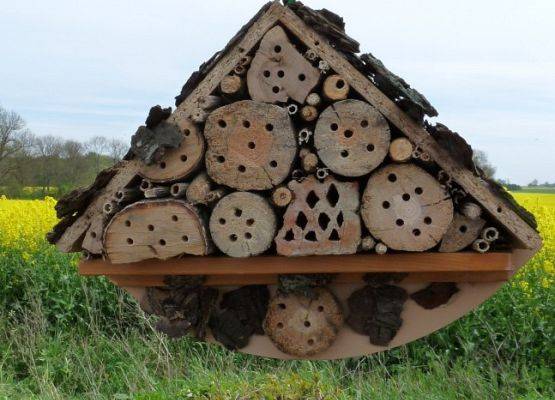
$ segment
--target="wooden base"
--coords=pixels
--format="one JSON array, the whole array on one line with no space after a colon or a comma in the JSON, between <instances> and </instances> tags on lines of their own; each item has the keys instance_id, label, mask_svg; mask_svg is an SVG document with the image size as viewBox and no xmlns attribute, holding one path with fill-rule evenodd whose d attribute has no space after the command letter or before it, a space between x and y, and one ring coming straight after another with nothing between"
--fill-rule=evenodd
<instances>
[{"instance_id":1,"label":"wooden base","mask_svg":"<svg viewBox=\"0 0 555 400\"><path fill-rule=\"evenodd\" d=\"M257 284L277 284L277 274L337 273L336 283L360 283L365 273L408 273L407 282L485 282L504 281L510 278L514 272L512 253L494 253L480 254L468 252L460 253L404 253L381 256L373 254L361 254L350 256L285 257L273 256L242 259L225 257L187 257L165 261L151 260L127 264L112 264L104 260L82 261L79 266L79 273L86 276L107 275L116 285L131 287L156 286L164 286L164 277L168 275L207 275L207 286L227 286Z\"/></svg>"}]
</instances>

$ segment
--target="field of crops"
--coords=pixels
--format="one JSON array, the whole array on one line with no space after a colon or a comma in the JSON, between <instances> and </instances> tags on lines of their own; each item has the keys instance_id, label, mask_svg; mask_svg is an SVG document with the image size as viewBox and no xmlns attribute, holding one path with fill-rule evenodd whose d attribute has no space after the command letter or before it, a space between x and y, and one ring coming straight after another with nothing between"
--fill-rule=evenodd
<instances>
[{"instance_id":1,"label":"field of crops","mask_svg":"<svg viewBox=\"0 0 555 400\"><path fill-rule=\"evenodd\" d=\"M32 201L0 199L0 399L63 399L67 398L146 399L407 399L550 399L555 398L554 380L555 350L555 194L519 194L515 197L537 216L545 245L541 252L504 288L476 311L429 337L378 356L332 362L282 362L229 353L219 347L196 343L186 339L171 341L157 334L152 327L152 323L126 295L101 278L80 278L75 271L76 256L63 255L45 243L44 235L56 220L53 210L54 200Z\"/></svg>"}]
</instances>

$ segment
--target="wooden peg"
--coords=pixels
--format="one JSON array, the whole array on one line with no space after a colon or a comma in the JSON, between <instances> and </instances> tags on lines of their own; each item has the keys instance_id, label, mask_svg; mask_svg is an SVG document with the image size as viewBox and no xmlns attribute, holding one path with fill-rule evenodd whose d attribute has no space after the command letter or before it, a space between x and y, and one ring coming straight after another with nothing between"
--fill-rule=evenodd
<instances>
[{"instance_id":1,"label":"wooden peg","mask_svg":"<svg viewBox=\"0 0 555 400\"><path fill-rule=\"evenodd\" d=\"M350 88L349 84L339 75L332 75L327 78L324 82L323 89L323 94L325 98L331 101L336 101L345 100L348 96Z\"/></svg>"},{"instance_id":2,"label":"wooden peg","mask_svg":"<svg viewBox=\"0 0 555 400\"><path fill-rule=\"evenodd\" d=\"M313 106L306 106L302 107L301 112L300 114L302 119L307 122L311 122L317 119L318 117L318 110Z\"/></svg>"},{"instance_id":3,"label":"wooden peg","mask_svg":"<svg viewBox=\"0 0 555 400\"><path fill-rule=\"evenodd\" d=\"M401 137L403 138L398 138L392 141L389 148L389 154L391 159L395 162L403 163L408 161L412 158L413 150L413 146L411 142L407 138Z\"/></svg>"},{"instance_id":4,"label":"wooden peg","mask_svg":"<svg viewBox=\"0 0 555 400\"><path fill-rule=\"evenodd\" d=\"M293 195L292 191L288 188L284 186L281 186L277 188L272 192L271 203L277 207L285 207L289 205L293 199Z\"/></svg>"}]
</instances>

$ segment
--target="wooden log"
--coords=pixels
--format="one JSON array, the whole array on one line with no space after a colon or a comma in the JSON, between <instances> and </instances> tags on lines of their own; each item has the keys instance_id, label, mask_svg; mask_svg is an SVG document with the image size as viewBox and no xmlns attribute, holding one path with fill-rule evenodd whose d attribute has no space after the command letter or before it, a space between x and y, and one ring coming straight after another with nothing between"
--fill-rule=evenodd
<instances>
[{"instance_id":1,"label":"wooden log","mask_svg":"<svg viewBox=\"0 0 555 400\"><path fill-rule=\"evenodd\" d=\"M211 246L207 233L206 224L194 207L182 201L173 199L164 199L166 200L144 201L135 203L125 208L112 219L106 229L104 237L104 246L108 259L114 264L135 262L153 258L164 260L183 254L200 255L210 254Z\"/></svg>"},{"instance_id":2,"label":"wooden log","mask_svg":"<svg viewBox=\"0 0 555 400\"><path fill-rule=\"evenodd\" d=\"M183 136L181 143L177 149L167 149L161 161L152 165L144 165L140 171L140 175L145 178L154 183L160 183L185 179L197 170L201 165L203 161L205 148L204 140L201 130L190 120L181 119L178 124ZM198 109L196 111L203 111Z\"/></svg>"},{"instance_id":3,"label":"wooden log","mask_svg":"<svg viewBox=\"0 0 555 400\"><path fill-rule=\"evenodd\" d=\"M318 117L318 110L313 106L305 106L301 108L301 112L300 113L301 117L304 121L309 122L315 121Z\"/></svg>"},{"instance_id":4,"label":"wooden log","mask_svg":"<svg viewBox=\"0 0 555 400\"><path fill-rule=\"evenodd\" d=\"M306 97L318 83L320 78L319 71L310 64L295 48L289 41L284 31L280 26L276 26L265 35L247 73L247 84L252 100L271 103L284 103L291 99L302 105L305 101Z\"/></svg>"},{"instance_id":5,"label":"wooden log","mask_svg":"<svg viewBox=\"0 0 555 400\"><path fill-rule=\"evenodd\" d=\"M346 80L339 75L332 75L325 79L323 86L323 95L327 100L332 101L339 101L347 99L350 89L350 87Z\"/></svg>"},{"instance_id":6,"label":"wooden log","mask_svg":"<svg viewBox=\"0 0 555 400\"><path fill-rule=\"evenodd\" d=\"M312 93L307 96L306 103L310 106L316 107L320 105L321 103L321 98L319 94L317 93Z\"/></svg>"},{"instance_id":7,"label":"wooden log","mask_svg":"<svg viewBox=\"0 0 555 400\"><path fill-rule=\"evenodd\" d=\"M447 231L453 219L453 203L445 189L434 178L421 168L411 164L391 164L374 173L370 178L364 192L362 202L361 215L369 231L376 239L381 241L391 249L407 251L425 251L437 245Z\"/></svg>"},{"instance_id":8,"label":"wooden log","mask_svg":"<svg viewBox=\"0 0 555 400\"><path fill-rule=\"evenodd\" d=\"M173 185L172 185L170 189L171 195L176 198L184 198L186 195L187 188L189 187L189 183L177 183Z\"/></svg>"},{"instance_id":9,"label":"wooden log","mask_svg":"<svg viewBox=\"0 0 555 400\"><path fill-rule=\"evenodd\" d=\"M361 240L361 244L360 247L362 251L369 252L374 250L376 245L376 243L375 239L371 236L366 236Z\"/></svg>"},{"instance_id":10,"label":"wooden log","mask_svg":"<svg viewBox=\"0 0 555 400\"><path fill-rule=\"evenodd\" d=\"M280 186L273 190L271 198L271 202L274 206L282 208L289 205L293 199L293 194L290 189L284 186Z\"/></svg>"},{"instance_id":11,"label":"wooden log","mask_svg":"<svg viewBox=\"0 0 555 400\"><path fill-rule=\"evenodd\" d=\"M334 172L343 176L354 177L366 175L380 165L388 153L391 135L388 123L383 116L367 103L357 100L347 100L331 105L321 114L316 126L314 137L314 143L320 158L324 164Z\"/></svg>"},{"instance_id":12,"label":"wooden log","mask_svg":"<svg viewBox=\"0 0 555 400\"><path fill-rule=\"evenodd\" d=\"M288 207L285 213L283 227L278 234L275 240L278 254L288 256L299 256L333 254L355 254L361 239L361 230L360 219L357 213L359 206L358 182L340 182L331 177L326 178L322 183L313 176L309 176L301 182L292 181L288 185L289 189L293 192L294 200Z\"/></svg>"},{"instance_id":13,"label":"wooden log","mask_svg":"<svg viewBox=\"0 0 555 400\"><path fill-rule=\"evenodd\" d=\"M459 213L455 213L453 221L444 236L439 249L440 252L458 252L470 246L475 240L479 238L481 231L485 225L486 221L480 218L476 219L471 219Z\"/></svg>"},{"instance_id":14,"label":"wooden log","mask_svg":"<svg viewBox=\"0 0 555 400\"><path fill-rule=\"evenodd\" d=\"M325 350L331 346L335 340L343 323L343 315L341 306L333 293L326 288L316 288L315 293L315 298L311 298L298 294L290 294L278 293L270 302L264 324L265 332L276 346L285 353L299 357L305 357L314 355Z\"/></svg>"},{"instance_id":15,"label":"wooden log","mask_svg":"<svg viewBox=\"0 0 555 400\"><path fill-rule=\"evenodd\" d=\"M241 94L244 90L244 81L239 76L235 75L228 75L221 81L220 85L220 89L223 94L229 96L237 96Z\"/></svg>"},{"instance_id":16,"label":"wooden log","mask_svg":"<svg viewBox=\"0 0 555 400\"><path fill-rule=\"evenodd\" d=\"M140 189L136 188L122 188L116 192L115 197L117 203L121 205L124 204L128 204L138 200L143 197L143 193Z\"/></svg>"},{"instance_id":17,"label":"wooden log","mask_svg":"<svg viewBox=\"0 0 555 400\"><path fill-rule=\"evenodd\" d=\"M482 213L481 207L477 204L472 202L467 202L462 205L461 209L461 213L467 217L468 218L473 219L479 219Z\"/></svg>"},{"instance_id":18,"label":"wooden log","mask_svg":"<svg viewBox=\"0 0 555 400\"><path fill-rule=\"evenodd\" d=\"M483 239L477 239L477 240L473 242L472 247L475 251L482 254L488 252L490 249L490 243L487 241Z\"/></svg>"},{"instance_id":19,"label":"wooden log","mask_svg":"<svg viewBox=\"0 0 555 400\"><path fill-rule=\"evenodd\" d=\"M208 145L206 157L206 166L208 174L216 182L240 190L267 190L281 183L289 174L296 152L296 142L292 123L285 109L273 105L248 101L240 101L218 109L211 114L207 121L205 129L205 135Z\"/></svg>"},{"instance_id":20,"label":"wooden log","mask_svg":"<svg viewBox=\"0 0 555 400\"><path fill-rule=\"evenodd\" d=\"M258 195L246 192L235 192L225 197L219 201L213 210L210 219L210 231L213 241L220 250L231 257L249 257L261 254L270 248L276 231L276 218L273 210L266 200Z\"/></svg>"},{"instance_id":21,"label":"wooden log","mask_svg":"<svg viewBox=\"0 0 555 400\"><path fill-rule=\"evenodd\" d=\"M309 174L313 173L317 170L319 162L318 156L312 152L308 152L308 153L301 155L301 163L304 171L308 173Z\"/></svg>"},{"instance_id":22,"label":"wooden log","mask_svg":"<svg viewBox=\"0 0 555 400\"><path fill-rule=\"evenodd\" d=\"M147 199L157 199L167 197L171 195L170 187L164 186L155 186L151 188L144 191L144 197Z\"/></svg>"},{"instance_id":23,"label":"wooden log","mask_svg":"<svg viewBox=\"0 0 555 400\"><path fill-rule=\"evenodd\" d=\"M189 185L186 190L186 195L187 201L194 205L199 204L207 204L207 197L211 190L212 184L206 172L202 172L196 176Z\"/></svg>"},{"instance_id":24,"label":"wooden log","mask_svg":"<svg viewBox=\"0 0 555 400\"><path fill-rule=\"evenodd\" d=\"M390 145L389 151L389 155L391 159L395 162L401 163L408 162L412 158L413 150L413 146L411 142L406 138L402 137L403 138L398 138L392 141Z\"/></svg>"}]
</instances>

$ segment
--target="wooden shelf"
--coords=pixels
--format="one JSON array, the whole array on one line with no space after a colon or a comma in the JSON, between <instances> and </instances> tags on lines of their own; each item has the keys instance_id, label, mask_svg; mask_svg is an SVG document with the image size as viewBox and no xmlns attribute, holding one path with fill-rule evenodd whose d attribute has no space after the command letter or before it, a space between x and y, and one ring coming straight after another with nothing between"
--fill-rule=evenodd
<instances>
[{"instance_id":1,"label":"wooden shelf","mask_svg":"<svg viewBox=\"0 0 555 400\"><path fill-rule=\"evenodd\" d=\"M112 264L103 260L84 261L79 264L79 271L81 275L89 276L106 275L115 283L121 286L164 286L164 275L208 275L207 285L219 286L255 284L276 284L278 274L339 273L335 281L339 283L360 282L364 273L400 272L409 274L407 280L414 281L485 282L508 280L514 272L511 253L498 253L494 252L485 254L463 252L461 253L413 253L391 254L381 256L373 254L362 254L346 256L281 257L277 256L257 257L245 259L222 257L187 257L165 261L151 260L129 264Z\"/></svg>"}]
</instances>

